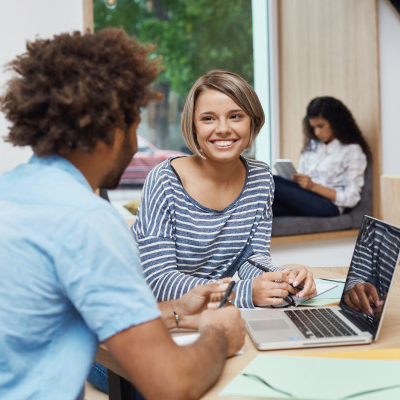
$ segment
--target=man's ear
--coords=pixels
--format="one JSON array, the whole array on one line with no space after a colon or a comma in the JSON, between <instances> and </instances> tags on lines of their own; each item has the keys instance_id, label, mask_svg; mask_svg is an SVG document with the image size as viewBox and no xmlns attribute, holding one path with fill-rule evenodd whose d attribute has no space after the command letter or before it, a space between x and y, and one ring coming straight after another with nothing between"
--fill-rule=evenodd
<instances>
[{"instance_id":1,"label":"man's ear","mask_svg":"<svg viewBox=\"0 0 400 400\"><path fill-rule=\"evenodd\" d=\"M125 137L125 132L119 128L117 126L113 131L113 139L112 147L117 148L115 149L120 149L121 145L124 141Z\"/></svg>"}]
</instances>

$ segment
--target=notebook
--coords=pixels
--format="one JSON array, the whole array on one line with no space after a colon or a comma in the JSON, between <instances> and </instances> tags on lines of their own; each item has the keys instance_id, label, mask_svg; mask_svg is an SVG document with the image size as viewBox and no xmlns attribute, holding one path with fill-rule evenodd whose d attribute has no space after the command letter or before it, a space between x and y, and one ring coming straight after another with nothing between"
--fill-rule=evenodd
<instances>
[{"instance_id":1,"label":"notebook","mask_svg":"<svg viewBox=\"0 0 400 400\"><path fill-rule=\"evenodd\" d=\"M384 316L386 306L399 258L400 248L400 228L368 216L364 216L355 246L350 266L339 306L297 308L261 309L245 309L241 310L243 316L246 321L246 328L256 347L260 350L282 349L344 345L367 344L377 340ZM364 289L369 293L376 293L379 297L379 303L375 304L366 303L365 308L369 305L373 313L369 315L368 310L359 309L357 302L351 300L350 291L356 285Z\"/></svg>"}]
</instances>

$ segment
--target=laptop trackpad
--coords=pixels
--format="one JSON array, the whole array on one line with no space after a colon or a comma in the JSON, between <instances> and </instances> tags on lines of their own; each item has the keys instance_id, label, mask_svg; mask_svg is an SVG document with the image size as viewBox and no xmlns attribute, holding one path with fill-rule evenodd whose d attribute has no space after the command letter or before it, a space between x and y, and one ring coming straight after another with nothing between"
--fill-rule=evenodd
<instances>
[{"instance_id":1,"label":"laptop trackpad","mask_svg":"<svg viewBox=\"0 0 400 400\"><path fill-rule=\"evenodd\" d=\"M265 320L247 320L247 324L252 331L257 341L261 343L264 342L279 342L287 340L299 340L300 338L298 332L289 325L289 323L282 318L272 318Z\"/></svg>"},{"instance_id":2,"label":"laptop trackpad","mask_svg":"<svg viewBox=\"0 0 400 400\"><path fill-rule=\"evenodd\" d=\"M288 323L283 319L272 319L270 320L257 320L249 321L249 323L255 331L270 330L276 330L289 329L290 327Z\"/></svg>"}]
</instances>

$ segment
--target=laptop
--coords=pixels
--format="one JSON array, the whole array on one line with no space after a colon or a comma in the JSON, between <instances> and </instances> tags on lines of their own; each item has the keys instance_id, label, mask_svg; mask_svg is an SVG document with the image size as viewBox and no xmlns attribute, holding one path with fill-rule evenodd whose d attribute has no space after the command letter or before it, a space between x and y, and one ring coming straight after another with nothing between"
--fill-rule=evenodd
<instances>
[{"instance_id":1,"label":"laptop","mask_svg":"<svg viewBox=\"0 0 400 400\"><path fill-rule=\"evenodd\" d=\"M339 305L320 307L304 307L249 309L241 309L243 317L246 321L246 328L256 347L261 350L300 348L328 346L367 344L377 340L382 324L390 290L398 263L400 250L400 228L365 215L357 239L350 266ZM374 297L369 297L362 307L354 295L355 291L360 289Z\"/></svg>"}]
</instances>

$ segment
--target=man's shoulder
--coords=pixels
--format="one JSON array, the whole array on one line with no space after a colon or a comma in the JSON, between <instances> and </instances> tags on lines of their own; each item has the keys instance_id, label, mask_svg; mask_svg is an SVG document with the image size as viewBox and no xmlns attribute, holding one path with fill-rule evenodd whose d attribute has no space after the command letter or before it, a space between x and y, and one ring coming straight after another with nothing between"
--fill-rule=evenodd
<instances>
[{"instance_id":1,"label":"man's shoulder","mask_svg":"<svg viewBox=\"0 0 400 400\"><path fill-rule=\"evenodd\" d=\"M110 203L95 194L86 181L79 181L69 173L60 169L49 167L43 168L33 165L22 165L0 177L0 201L12 206L17 216L23 216L33 223L40 225L44 221L59 223L58 229L62 231L64 227L84 220L87 216L95 214L104 215L111 219L113 215L117 217L117 213Z\"/></svg>"}]
</instances>

